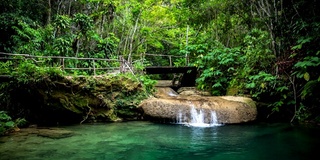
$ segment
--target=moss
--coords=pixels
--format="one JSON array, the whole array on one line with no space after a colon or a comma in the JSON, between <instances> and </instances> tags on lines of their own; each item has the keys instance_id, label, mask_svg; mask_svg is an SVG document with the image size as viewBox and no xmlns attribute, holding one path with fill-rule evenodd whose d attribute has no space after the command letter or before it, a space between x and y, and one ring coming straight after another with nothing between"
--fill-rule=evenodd
<instances>
[{"instance_id":1,"label":"moss","mask_svg":"<svg viewBox=\"0 0 320 160\"><path fill-rule=\"evenodd\" d=\"M73 100L78 102L73 103L79 108L88 107L92 108L92 112L94 112L90 115L96 119L102 117L111 120L127 119L127 118L131 119L135 116L139 116L141 111L137 109L140 101L147 97L140 83L134 80L129 77L121 76L101 76L97 77L89 77L75 78L74 80L79 84L77 89L78 93L81 93L80 99L76 96L68 95L73 98Z\"/></svg>"},{"instance_id":2,"label":"moss","mask_svg":"<svg viewBox=\"0 0 320 160\"><path fill-rule=\"evenodd\" d=\"M24 113L34 117L39 121L45 121L42 119L50 118L51 122L60 121L58 117L66 117L62 120L67 120L73 117L78 117L78 123L79 121L79 117L85 120L113 121L117 121L120 119L136 119L140 116L142 111L138 107L139 103L148 96L147 95L141 84L134 78L127 75L111 76L99 76L95 77L85 76L81 77L61 76L58 77L54 76L48 76L40 81L33 81L29 84L26 80L22 85L20 80L12 79L7 88L2 90L9 91L9 97L17 93L23 93L28 94L26 100L19 99L17 95L15 101L11 101L8 97L9 103L8 101L9 107L14 105L14 112L19 112L22 108L27 111Z\"/></svg>"},{"instance_id":3,"label":"moss","mask_svg":"<svg viewBox=\"0 0 320 160\"><path fill-rule=\"evenodd\" d=\"M229 96L234 96L239 94L239 90L238 87L229 87L227 90L226 95Z\"/></svg>"}]
</instances>

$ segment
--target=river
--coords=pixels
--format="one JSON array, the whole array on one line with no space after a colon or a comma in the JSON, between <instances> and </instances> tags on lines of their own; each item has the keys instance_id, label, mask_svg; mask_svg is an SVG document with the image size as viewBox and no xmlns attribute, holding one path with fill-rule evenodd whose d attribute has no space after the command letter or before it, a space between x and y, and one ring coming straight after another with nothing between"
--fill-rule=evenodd
<instances>
[{"instance_id":1,"label":"river","mask_svg":"<svg viewBox=\"0 0 320 160\"><path fill-rule=\"evenodd\" d=\"M131 122L107 123L86 124L69 126L59 126L59 128L73 132L72 136L64 138L56 139L39 136L36 134L20 135L16 133L12 135L0 137L0 159L3 160L76 160L171 160L251 160L288 160L311 159L319 154L320 136L320 129L316 128L296 126L280 123L263 123L232 125L224 125L209 127L193 127L184 125L170 124L162 124L143 121L135 121Z\"/></svg>"}]
</instances>

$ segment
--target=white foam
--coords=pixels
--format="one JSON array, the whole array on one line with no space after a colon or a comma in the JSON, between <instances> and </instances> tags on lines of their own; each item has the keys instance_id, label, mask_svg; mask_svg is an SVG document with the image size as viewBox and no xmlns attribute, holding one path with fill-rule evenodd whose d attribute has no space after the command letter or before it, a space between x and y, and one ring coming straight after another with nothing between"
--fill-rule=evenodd
<instances>
[{"instance_id":1,"label":"white foam","mask_svg":"<svg viewBox=\"0 0 320 160\"><path fill-rule=\"evenodd\" d=\"M203 109L199 109L197 110L193 105L190 111L190 117L186 117L188 116L184 114L183 115L181 110L177 113L176 120L176 124L180 124L192 127L211 127L220 126L223 124L219 124L217 118L216 112L215 111L211 111L210 114L210 118L205 117L206 115L204 110ZM206 118L208 122L204 122Z\"/></svg>"}]
</instances>

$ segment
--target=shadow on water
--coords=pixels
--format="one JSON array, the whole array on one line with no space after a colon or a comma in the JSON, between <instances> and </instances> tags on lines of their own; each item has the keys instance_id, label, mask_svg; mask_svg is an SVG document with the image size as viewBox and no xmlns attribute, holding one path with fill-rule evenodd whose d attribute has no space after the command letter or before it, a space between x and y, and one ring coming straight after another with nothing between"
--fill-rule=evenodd
<instances>
[{"instance_id":1,"label":"shadow on water","mask_svg":"<svg viewBox=\"0 0 320 160\"><path fill-rule=\"evenodd\" d=\"M60 127L73 132L73 136L59 139L55 139L39 136L32 134L21 135L17 134L0 138L0 159L24 159L28 160L46 159L50 160L57 159L95 159L102 160L106 159L131 160L156 160L165 159L186 160L190 159L195 160L199 159L204 160L235 159L239 160L244 159L257 159L261 160L274 159L288 160L303 159L309 159L317 153L316 148L320 145L318 136L320 132L319 129L303 128L287 125L289 124L257 124L235 125L226 125L210 127L195 127L173 124L160 124L148 122L125 122L121 123L88 124Z\"/></svg>"}]
</instances>

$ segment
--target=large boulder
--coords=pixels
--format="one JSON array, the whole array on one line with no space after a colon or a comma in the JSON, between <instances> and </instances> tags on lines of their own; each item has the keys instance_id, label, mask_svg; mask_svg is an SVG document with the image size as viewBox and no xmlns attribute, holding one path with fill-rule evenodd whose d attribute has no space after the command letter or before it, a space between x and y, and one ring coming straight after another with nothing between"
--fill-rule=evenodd
<instances>
[{"instance_id":1,"label":"large boulder","mask_svg":"<svg viewBox=\"0 0 320 160\"><path fill-rule=\"evenodd\" d=\"M218 123L227 124L232 124L248 122L256 120L257 115L257 111L255 103L252 99L246 97L224 96L206 96L188 95L190 96L171 94L167 95L162 93L158 93L156 97L145 100L140 104L143 110L146 117L158 119L163 119L175 121L178 115L184 115L188 118L185 119L187 122L192 120L191 119L190 115L193 109L203 112L205 118L204 122L209 122L212 111L214 111L216 115ZM164 91L167 93L176 93L167 89L162 89L157 91Z\"/></svg>"},{"instance_id":2,"label":"large boulder","mask_svg":"<svg viewBox=\"0 0 320 160\"><path fill-rule=\"evenodd\" d=\"M0 105L0 110L6 110L14 115L25 117L28 122L44 126L62 124L61 125L87 122L106 121L135 120L140 119L143 111L138 106L141 101L146 98L145 90L144 89L140 82L130 76L124 75L112 75L90 76L67 76L56 74L51 74L35 80L29 80L22 84L22 82L15 77L11 77L10 81L3 90L8 92L5 94L9 97L8 100L7 105Z\"/></svg>"}]
</instances>

